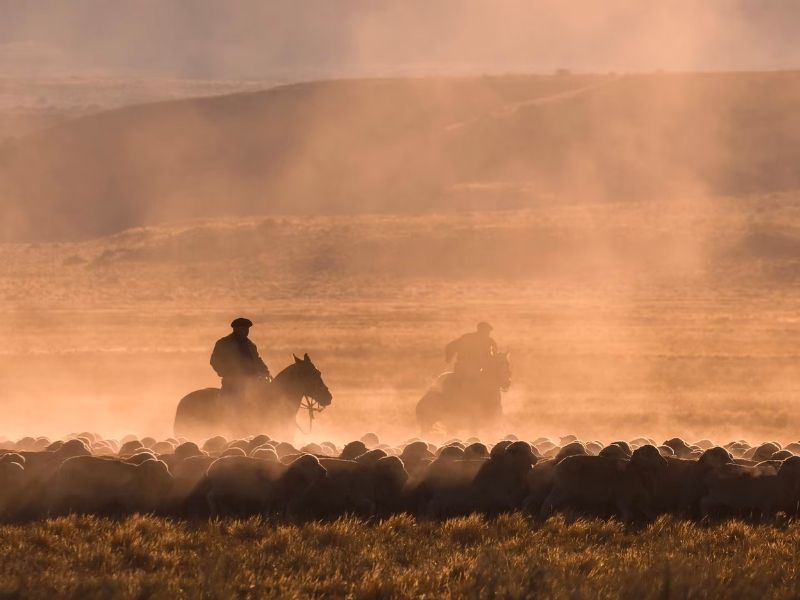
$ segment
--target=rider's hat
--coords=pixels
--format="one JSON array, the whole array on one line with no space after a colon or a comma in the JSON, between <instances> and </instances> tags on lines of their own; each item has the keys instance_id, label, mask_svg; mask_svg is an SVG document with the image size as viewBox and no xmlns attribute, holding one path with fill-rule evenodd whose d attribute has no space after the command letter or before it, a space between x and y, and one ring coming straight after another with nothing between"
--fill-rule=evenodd
<instances>
[{"instance_id":1,"label":"rider's hat","mask_svg":"<svg viewBox=\"0 0 800 600\"><path fill-rule=\"evenodd\" d=\"M231 323L231 328L244 327L252 327L253 325L252 321L248 319L243 317L235 318Z\"/></svg>"},{"instance_id":2,"label":"rider's hat","mask_svg":"<svg viewBox=\"0 0 800 600\"><path fill-rule=\"evenodd\" d=\"M489 331L489 332L493 330L493 328L488 322L482 321L477 324L477 329L478 331L485 330Z\"/></svg>"}]
</instances>

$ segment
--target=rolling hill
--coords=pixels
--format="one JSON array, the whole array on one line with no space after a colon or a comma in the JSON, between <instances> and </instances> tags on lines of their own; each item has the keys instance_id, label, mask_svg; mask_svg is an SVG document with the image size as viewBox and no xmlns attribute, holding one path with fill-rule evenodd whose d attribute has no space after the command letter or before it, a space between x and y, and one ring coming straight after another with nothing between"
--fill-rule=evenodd
<instances>
[{"instance_id":1,"label":"rolling hill","mask_svg":"<svg viewBox=\"0 0 800 600\"><path fill-rule=\"evenodd\" d=\"M258 214L420 213L467 209L519 208L549 202L581 200L655 200L700 194L734 196L800 189L800 72L769 73L521 76L464 78L345 80L297 84L255 92L133 106L79 118L0 147L1 241L83 239L166 220Z\"/></svg>"}]
</instances>

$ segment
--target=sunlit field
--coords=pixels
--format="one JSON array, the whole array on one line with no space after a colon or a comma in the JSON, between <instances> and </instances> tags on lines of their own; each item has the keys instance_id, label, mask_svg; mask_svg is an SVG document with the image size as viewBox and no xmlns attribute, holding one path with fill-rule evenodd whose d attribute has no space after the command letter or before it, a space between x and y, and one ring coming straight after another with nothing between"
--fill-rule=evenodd
<instances>
[{"instance_id":1,"label":"sunlit field","mask_svg":"<svg viewBox=\"0 0 800 600\"><path fill-rule=\"evenodd\" d=\"M560 598L796 598L800 577L795 556L800 534L798 523L751 525L736 521L710 527L664 518L642 529L626 530L619 522L553 520L533 527L520 515L510 515L488 522L476 516L440 522L418 522L402 516L371 524L345 519L326 524L274 525L258 519L192 524L139 516L117 521L69 517L25 526L0 527L0 592L4 597L147 598L235 597L462 598L527 598L533 596Z\"/></svg>"}]
</instances>

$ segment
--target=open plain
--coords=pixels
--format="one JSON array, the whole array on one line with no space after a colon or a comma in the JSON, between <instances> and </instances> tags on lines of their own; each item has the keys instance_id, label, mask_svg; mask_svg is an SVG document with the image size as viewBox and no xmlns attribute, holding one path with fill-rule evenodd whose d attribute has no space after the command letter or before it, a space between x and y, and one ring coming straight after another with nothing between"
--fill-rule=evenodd
<instances>
[{"instance_id":1,"label":"open plain","mask_svg":"<svg viewBox=\"0 0 800 600\"><path fill-rule=\"evenodd\" d=\"M333 404L316 418L311 433L301 412L295 444L332 439L339 446L370 431L393 446L416 435L414 404L445 366L442 346L483 319L491 322L501 350L511 352L512 386L505 396L503 431L528 440L572 434L583 440L672 439L797 443L800 234L796 150L796 72L779 73L608 75L345 81L304 84L260 92L120 108L118 87L97 111L82 104L6 120L9 138L0 149L0 189L9 209L0 225L0 387L2 394L1 445L33 434L57 438L88 430L119 439L128 434L170 438L177 401L191 390L219 384L207 360L234 315L255 320L251 336L274 373L308 352L333 393ZM0 597L395 597L726 598L797 597L799 526L789 513L716 522L668 515L637 525L592 518L538 520L515 511L492 519L476 515L435 521L409 516L300 522L275 517L191 519L147 515L55 517L0 526ZM146 100L252 90L253 84L173 84ZM711 120L704 119L709 102L720 108Z\"/></svg>"}]
</instances>

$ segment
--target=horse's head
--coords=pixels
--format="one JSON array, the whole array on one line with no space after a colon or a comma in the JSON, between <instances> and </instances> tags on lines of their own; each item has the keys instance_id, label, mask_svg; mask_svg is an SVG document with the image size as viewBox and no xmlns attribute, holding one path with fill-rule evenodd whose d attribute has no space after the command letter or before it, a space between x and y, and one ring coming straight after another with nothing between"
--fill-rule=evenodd
<instances>
[{"instance_id":1,"label":"horse's head","mask_svg":"<svg viewBox=\"0 0 800 600\"><path fill-rule=\"evenodd\" d=\"M489 364L485 369L486 374L492 383L500 388L504 392L509 390L511 383L511 378L510 355L508 352L500 352L493 355Z\"/></svg>"},{"instance_id":2,"label":"horse's head","mask_svg":"<svg viewBox=\"0 0 800 600\"><path fill-rule=\"evenodd\" d=\"M295 362L294 367L297 371L298 380L302 382L303 390L303 394L313 399L321 406L325 407L330 405L332 401L332 395L322 378L320 371L315 366L306 352L303 359L294 356Z\"/></svg>"}]
</instances>

